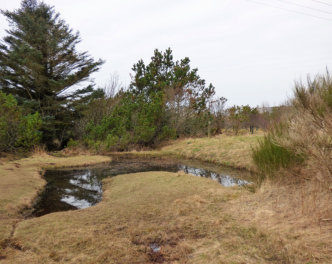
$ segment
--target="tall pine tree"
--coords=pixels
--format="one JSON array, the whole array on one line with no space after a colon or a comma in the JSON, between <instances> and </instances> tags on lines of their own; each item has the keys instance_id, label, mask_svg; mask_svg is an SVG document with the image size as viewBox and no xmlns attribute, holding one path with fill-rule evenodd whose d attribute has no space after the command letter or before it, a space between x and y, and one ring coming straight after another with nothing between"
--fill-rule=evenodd
<instances>
[{"instance_id":1,"label":"tall pine tree","mask_svg":"<svg viewBox=\"0 0 332 264\"><path fill-rule=\"evenodd\" d=\"M42 2L35 0L23 0L19 9L12 11L1 11L10 23L10 29L6 31L7 35L0 44L0 91L14 95L18 102L30 112L39 112L43 119L43 142L50 147L54 146L54 142L63 142L70 136L69 132L75 119L79 114L79 110L93 92L92 84L87 82L90 74L98 70L103 63L102 60L95 61L87 52L77 52L76 45L81 41L78 32L74 33L64 21L60 19L59 13L55 12L54 8ZM86 84L86 88L75 89L76 85L82 82Z\"/></svg>"}]
</instances>

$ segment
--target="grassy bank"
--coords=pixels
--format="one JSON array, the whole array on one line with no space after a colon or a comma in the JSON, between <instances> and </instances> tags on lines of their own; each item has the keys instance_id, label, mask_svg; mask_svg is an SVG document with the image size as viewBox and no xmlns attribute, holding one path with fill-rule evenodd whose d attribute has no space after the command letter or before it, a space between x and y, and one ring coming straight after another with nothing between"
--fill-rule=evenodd
<instances>
[{"instance_id":1,"label":"grassy bank","mask_svg":"<svg viewBox=\"0 0 332 264\"><path fill-rule=\"evenodd\" d=\"M193 138L177 140L174 141L157 151L149 151L135 152L136 155L142 155L167 156L167 155L210 162L231 167L253 171L256 169L253 163L251 155L252 147L257 145L259 139L263 138L263 132L259 132L253 135L249 134L234 136L222 134L209 138Z\"/></svg>"},{"instance_id":2,"label":"grassy bank","mask_svg":"<svg viewBox=\"0 0 332 264\"><path fill-rule=\"evenodd\" d=\"M3 243L11 234L16 223L22 220L22 216L21 211L31 206L32 203L45 184L45 182L41 176L43 169L49 168L66 167L90 165L110 161L110 157L100 156L78 156L66 158L60 158L47 155L46 154L42 155L38 154L31 157L8 162L9 161L0 160L0 243Z\"/></svg>"},{"instance_id":3,"label":"grassy bank","mask_svg":"<svg viewBox=\"0 0 332 264\"><path fill-rule=\"evenodd\" d=\"M228 213L227 208L229 202L240 197L243 193L241 189L228 189L208 179L204 179L180 173L156 172L147 172L119 176L104 180L104 190L103 201L96 206L83 210L54 213L22 222L18 224L12 242L16 248L6 248L3 263L152 263L294 263L295 259L290 254L281 240L272 234L263 231L255 226L241 224ZM161 247L161 251L154 254L150 248L150 244L156 244Z\"/></svg>"}]
</instances>

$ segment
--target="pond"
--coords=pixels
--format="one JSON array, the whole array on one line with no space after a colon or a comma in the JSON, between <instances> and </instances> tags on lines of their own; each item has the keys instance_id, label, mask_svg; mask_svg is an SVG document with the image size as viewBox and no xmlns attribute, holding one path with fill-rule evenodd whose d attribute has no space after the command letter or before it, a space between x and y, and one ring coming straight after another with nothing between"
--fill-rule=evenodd
<instances>
[{"instance_id":1,"label":"pond","mask_svg":"<svg viewBox=\"0 0 332 264\"><path fill-rule=\"evenodd\" d=\"M252 175L246 171L231 169L205 163L185 160L178 161L169 159L165 160L128 158L114 158L112 162L95 167L71 169L49 170L45 172L44 177L47 182L45 189L34 209L33 216L41 216L53 212L87 208L94 205L101 201L102 197L102 179L123 174L151 171L161 171L176 172L181 170L185 172L196 176L210 178L227 187L238 185L247 185L252 179Z\"/></svg>"}]
</instances>

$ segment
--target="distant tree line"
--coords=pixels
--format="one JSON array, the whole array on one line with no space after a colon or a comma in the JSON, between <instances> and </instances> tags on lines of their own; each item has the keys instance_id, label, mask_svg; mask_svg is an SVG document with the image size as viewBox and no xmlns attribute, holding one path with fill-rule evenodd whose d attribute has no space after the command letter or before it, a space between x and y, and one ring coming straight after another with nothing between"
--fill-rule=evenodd
<instances>
[{"instance_id":1,"label":"distant tree line","mask_svg":"<svg viewBox=\"0 0 332 264\"><path fill-rule=\"evenodd\" d=\"M1 12L9 21L11 26L0 45L0 151L12 151L18 149L30 149L39 144L43 144L49 149L58 149L70 145L82 144L90 148L110 150L124 150L134 147L153 146L165 140L179 137L212 135L220 133L225 129L232 130L237 134L242 129L253 127L267 127L271 114L262 113L249 106L235 106L225 109L226 98L215 97L215 87L204 80L198 74L198 69L191 69L189 57L174 61L171 48L162 52L156 49L148 65L142 60L134 64L132 78L129 87L119 86L118 79L114 77L104 89L95 89L89 79L90 74L98 70L103 63L102 60L95 61L87 52L78 52L75 47L80 41L79 34L73 32L54 10L54 8L36 0L23 0L18 10Z\"/></svg>"}]
</instances>

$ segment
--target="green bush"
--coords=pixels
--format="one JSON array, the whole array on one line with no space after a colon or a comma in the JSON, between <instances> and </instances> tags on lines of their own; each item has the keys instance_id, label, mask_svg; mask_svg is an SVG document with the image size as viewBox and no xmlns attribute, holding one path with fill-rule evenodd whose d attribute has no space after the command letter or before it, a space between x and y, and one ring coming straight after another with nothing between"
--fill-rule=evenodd
<instances>
[{"instance_id":1,"label":"green bush","mask_svg":"<svg viewBox=\"0 0 332 264\"><path fill-rule=\"evenodd\" d=\"M22 114L22 110L18 107L16 99L11 95L7 95L0 91L0 151L13 151L18 148L27 150L37 145L40 141L42 135L39 130L42 125L42 121L40 116L38 112L34 114L29 114L25 116Z\"/></svg>"},{"instance_id":2,"label":"green bush","mask_svg":"<svg viewBox=\"0 0 332 264\"><path fill-rule=\"evenodd\" d=\"M42 120L38 112L34 113L36 114L30 114L21 118L21 121L19 126L19 130L18 137L16 142L16 146L21 147L25 149L30 149L34 146L35 146L40 142L42 135L41 131L38 130L41 129L42 125Z\"/></svg>"},{"instance_id":3,"label":"green bush","mask_svg":"<svg viewBox=\"0 0 332 264\"><path fill-rule=\"evenodd\" d=\"M21 120L21 113L17 105L17 101L15 99L12 95L6 95L0 91L0 151L12 151L14 150L18 132Z\"/></svg>"},{"instance_id":4,"label":"green bush","mask_svg":"<svg viewBox=\"0 0 332 264\"><path fill-rule=\"evenodd\" d=\"M117 148L120 150L128 149L128 145L147 145L153 143L160 130L160 123L162 111L163 111L162 106L163 99L162 94L158 93L150 95L148 99L141 95L134 96L130 93L125 93L118 104L111 113L103 118L99 124L93 124L92 122L88 125L87 138L96 141L102 141L107 149L112 148Z\"/></svg>"},{"instance_id":5,"label":"green bush","mask_svg":"<svg viewBox=\"0 0 332 264\"><path fill-rule=\"evenodd\" d=\"M176 134L176 129L174 128L168 127L170 126L165 125L164 127L163 125L161 132L159 136L159 141L162 141L168 139L175 139L177 135Z\"/></svg>"},{"instance_id":6,"label":"green bush","mask_svg":"<svg viewBox=\"0 0 332 264\"><path fill-rule=\"evenodd\" d=\"M108 133L106 140L106 147L108 150L112 148L116 148L117 145L119 141L119 137L115 135L109 134Z\"/></svg>"},{"instance_id":7,"label":"green bush","mask_svg":"<svg viewBox=\"0 0 332 264\"><path fill-rule=\"evenodd\" d=\"M70 148L75 148L79 146L79 141L75 140L74 141L71 137L71 140L70 138L67 144L67 147Z\"/></svg>"},{"instance_id":8,"label":"green bush","mask_svg":"<svg viewBox=\"0 0 332 264\"><path fill-rule=\"evenodd\" d=\"M119 150L127 150L129 149L129 145L132 144L132 138L133 138L131 134L129 132L125 132L119 140L118 146Z\"/></svg>"}]
</instances>

